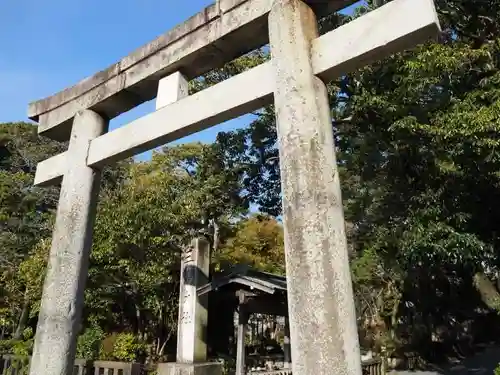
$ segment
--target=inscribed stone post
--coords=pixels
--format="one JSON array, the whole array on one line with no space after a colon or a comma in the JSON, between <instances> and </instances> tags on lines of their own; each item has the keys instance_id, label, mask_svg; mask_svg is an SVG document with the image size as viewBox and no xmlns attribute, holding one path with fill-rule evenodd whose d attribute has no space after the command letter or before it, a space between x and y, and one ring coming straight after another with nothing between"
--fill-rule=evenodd
<instances>
[{"instance_id":1,"label":"inscribed stone post","mask_svg":"<svg viewBox=\"0 0 500 375\"><path fill-rule=\"evenodd\" d=\"M63 178L47 271L43 293L29 375L69 375L73 373L77 337L83 304L85 283L86 283L94 220L100 182L100 171L87 166L86 163L90 141L107 130L107 121L93 111L87 110L76 113L67 154L67 170Z\"/></svg>"},{"instance_id":2,"label":"inscribed stone post","mask_svg":"<svg viewBox=\"0 0 500 375\"><path fill-rule=\"evenodd\" d=\"M269 16L270 44L276 82L275 97L282 188L288 294L292 354L293 375L361 375L361 368L359 346L346 242L342 202L328 98L325 84L314 75L311 57L312 42L318 35L316 18L312 10L300 0L275 0Z\"/></svg>"},{"instance_id":3,"label":"inscribed stone post","mask_svg":"<svg viewBox=\"0 0 500 375\"><path fill-rule=\"evenodd\" d=\"M222 368L220 363L206 362L207 356L207 340L206 336L207 320L208 294L198 297L197 289L208 282L210 258L210 244L205 238L201 237L194 240L189 248L182 253L178 328L177 351L177 363L158 363L158 375L220 375Z\"/></svg>"},{"instance_id":4,"label":"inscribed stone post","mask_svg":"<svg viewBox=\"0 0 500 375\"><path fill-rule=\"evenodd\" d=\"M206 361L207 357L206 331L207 323L207 311L208 295L197 297L197 288L204 285L208 282L208 278L210 261L210 243L205 239L201 237L192 241L191 246L182 254L179 309L177 352L177 363L193 363Z\"/></svg>"}]
</instances>

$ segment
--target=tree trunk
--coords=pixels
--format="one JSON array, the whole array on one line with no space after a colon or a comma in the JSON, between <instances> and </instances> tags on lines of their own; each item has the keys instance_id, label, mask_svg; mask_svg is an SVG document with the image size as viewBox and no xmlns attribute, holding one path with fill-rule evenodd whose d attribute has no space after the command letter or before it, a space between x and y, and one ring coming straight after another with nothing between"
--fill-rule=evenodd
<instances>
[{"instance_id":1,"label":"tree trunk","mask_svg":"<svg viewBox=\"0 0 500 375\"><path fill-rule=\"evenodd\" d=\"M30 305L27 296L25 296L21 313L15 332L13 336L14 340L19 340L23 338L23 333L27 323L29 317Z\"/></svg>"},{"instance_id":2,"label":"tree trunk","mask_svg":"<svg viewBox=\"0 0 500 375\"><path fill-rule=\"evenodd\" d=\"M480 294L483 301L490 309L500 312L500 294L493 283L492 283L484 273L479 272L474 275L474 285Z\"/></svg>"},{"instance_id":3,"label":"tree trunk","mask_svg":"<svg viewBox=\"0 0 500 375\"><path fill-rule=\"evenodd\" d=\"M398 322L398 316L400 300L399 296L394 303L391 314L391 322L390 333L390 337L392 341L395 341L396 337L396 329Z\"/></svg>"},{"instance_id":4,"label":"tree trunk","mask_svg":"<svg viewBox=\"0 0 500 375\"><path fill-rule=\"evenodd\" d=\"M161 345L162 338L164 334L164 311L163 307L159 301L157 299L156 304L157 302L158 315L156 337L155 354L159 356L160 355Z\"/></svg>"},{"instance_id":5,"label":"tree trunk","mask_svg":"<svg viewBox=\"0 0 500 375\"><path fill-rule=\"evenodd\" d=\"M136 313L137 325L138 335L142 340L143 336L143 329L141 319L141 313L139 308L136 304Z\"/></svg>"},{"instance_id":6,"label":"tree trunk","mask_svg":"<svg viewBox=\"0 0 500 375\"><path fill-rule=\"evenodd\" d=\"M165 341L164 342L159 349L157 354L159 357L163 356L163 355L167 342L169 341L167 340ZM158 339L158 344L160 344L160 339Z\"/></svg>"},{"instance_id":7,"label":"tree trunk","mask_svg":"<svg viewBox=\"0 0 500 375\"><path fill-rule=\"evenodd\" d=\"M220 230L217 220L213 219L213 253L216 253L218 249L220 242Z\"/></svg>"}]
</instances>

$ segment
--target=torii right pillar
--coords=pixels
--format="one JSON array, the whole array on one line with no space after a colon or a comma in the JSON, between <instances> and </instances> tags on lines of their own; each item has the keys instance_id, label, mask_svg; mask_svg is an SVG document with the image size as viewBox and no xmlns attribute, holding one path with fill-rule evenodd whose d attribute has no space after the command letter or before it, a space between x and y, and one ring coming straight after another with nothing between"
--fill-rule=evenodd
<instances>
[{"instance_id":1,"label":"torii right pillar","mask_svg":"<svg viewBox=\"0 0 500 375\"><path fill-rule=\"evenodd\" d=\"M311 9L300 0L275 0L269 16L270 46L276 81L275 94L275 106L280 157L287 277L293 375L361 375L361 361L349 264L341 193L327 90L324 82L314 75L311 59L311 43L318 35L316 16Z\"/></svg>"}]
</instances>

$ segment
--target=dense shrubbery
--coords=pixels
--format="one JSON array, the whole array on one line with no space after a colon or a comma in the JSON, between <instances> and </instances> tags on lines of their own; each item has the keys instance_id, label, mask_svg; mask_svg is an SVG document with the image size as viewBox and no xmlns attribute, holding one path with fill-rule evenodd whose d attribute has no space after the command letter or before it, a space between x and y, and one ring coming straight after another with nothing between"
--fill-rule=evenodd
<instances>
[{"instance_id":1,"label":"dense shrubbery","mask_svg":"<svg viewBox=\"0 0 500 375\"><path fill-rule=\"evenodd\" d=\"M100 358L102 342L105 338L105 334L103 330L98 326L90 326L78 337L76 357L81 359L94 360Z\"/></svg>"},{"instance_id":2,"label":"dense shrubbery","mask_svg":"<svg viewBox=\"0 0 500 375\"><path fill-rule=\"evenodd\" d=\"M77 358L92 360L106 360L128 362L137 362L143 360L146 355L147 347L146 343L139 339L133 333L116 333L106 336L100 327L90 327L85 330L83 334L78 337Z\"/></svg>"}]
</instances>

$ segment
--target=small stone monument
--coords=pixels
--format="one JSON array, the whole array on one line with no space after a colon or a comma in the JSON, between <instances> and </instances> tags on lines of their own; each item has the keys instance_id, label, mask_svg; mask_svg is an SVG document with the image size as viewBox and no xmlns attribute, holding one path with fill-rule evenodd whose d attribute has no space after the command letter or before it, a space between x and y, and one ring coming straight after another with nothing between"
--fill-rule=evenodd
<instances>
[{"instance_id":1,"label":"small stone monument","mask_svg":"<svg viewBox=\"0 0 500 375\"><path fill-rule=\"evenodd\" d=\"M208 282L210 259L210 243L203 237L197 237L192 243L182 254L179 305L177 352L176 362L159 364L158 369L158 375L191 375L198 374L217 375L221 374L221 364L207 362L207 341L206 332L208 316L208 294L199 297L196 290Z\"/></svg>"}]
</instances>

